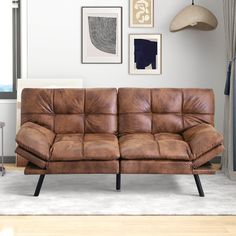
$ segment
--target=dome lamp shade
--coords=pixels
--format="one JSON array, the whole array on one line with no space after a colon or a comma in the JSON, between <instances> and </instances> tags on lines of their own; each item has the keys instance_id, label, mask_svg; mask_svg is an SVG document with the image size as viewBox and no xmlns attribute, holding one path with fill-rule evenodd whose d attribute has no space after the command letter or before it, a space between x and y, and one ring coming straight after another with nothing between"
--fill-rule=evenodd
<instances>
[{"instance_id":1,"label":"dome lamp shade","mask_svg":"<svg viewBox=\"0 0 236 236\"><path fill-rule=\"evenodd\" d=\"M186 7L179 12L172 21L170 27L170 31L172 32L176 32L184 29L191 28L204 31L214 30L217 27L218 23L217 19L212 12L207 9L204 7L197 5L194 4L194 1L192 1L192 5Z\"/></svg>"}]
</instances>

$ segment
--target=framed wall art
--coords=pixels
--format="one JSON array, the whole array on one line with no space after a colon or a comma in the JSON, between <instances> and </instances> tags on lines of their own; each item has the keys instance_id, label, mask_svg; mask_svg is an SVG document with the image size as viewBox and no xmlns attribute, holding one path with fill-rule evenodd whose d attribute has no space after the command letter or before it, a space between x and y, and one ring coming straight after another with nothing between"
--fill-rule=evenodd
<instances>
[{"instance_id":1,"label":"framed wall art","mask_svg":"<svg viewBox=\"0 0 236 236\"><path fill-rule=\"evenodd\" d=\"M130 0L130 27L154 27L154 0Z\"/></svg>"},{"instance_id":2,"label":"framed wall art","mask_svg":"<svg viewBox=\"0 0 236 236\"><path fill-rule=\"evenodd\" d=\"M154 74L152 75L158 74L156 75L161 74L162 60L162 54L161 56L162 48L162 35L160 34L130 34L130 55L129 70L130 74Z\"/></svg>"},{"instance_id":3,"label":"framed wall art","mask_svg":"<svg viewBox=\"0 0 236 236\"><path fill-rule=\"evenodd\" d=\"M122 7L82 7L82 63L91 64L122 64Z\"/></svg>"}]
</instances>

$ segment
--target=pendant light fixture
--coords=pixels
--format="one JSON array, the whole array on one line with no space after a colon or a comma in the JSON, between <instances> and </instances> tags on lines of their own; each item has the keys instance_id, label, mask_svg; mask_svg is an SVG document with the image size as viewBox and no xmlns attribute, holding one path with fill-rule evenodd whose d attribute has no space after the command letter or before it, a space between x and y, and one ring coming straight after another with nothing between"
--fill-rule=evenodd
<instances>
[{"instance_id":1,"label":"pendant light fixture","mask_svg":"<svg viewBox=\"0 0 236 236\"><path fill-rule=\"evenodd\" d=\"M172 32L176 32L187 28L191 28L199 30L207 31L212 30L216 28L218 24L218 22L214 14L207 9L201 6L197 5L194 4L194 0L192 0L192 5L186 7L179 12L172 21L170 27L170 31Z\"/></svg>"}]
</instances>

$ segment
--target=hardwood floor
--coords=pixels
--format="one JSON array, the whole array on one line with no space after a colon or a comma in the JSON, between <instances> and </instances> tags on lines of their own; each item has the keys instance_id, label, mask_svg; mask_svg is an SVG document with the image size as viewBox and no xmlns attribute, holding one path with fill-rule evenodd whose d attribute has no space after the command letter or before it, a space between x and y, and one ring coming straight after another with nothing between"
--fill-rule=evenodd
<instances>
[{"instance_id":1,"label":"hardwood floor","mask_svg":"<svg viewBox=\"0 0 236 236\"><path fill-rule=\"evenodd\" d=\"M210 217L203 216L199 217L155 216L93 216L34 216L22 216L6 217L2 216L0 219L0 232L10 232L7 234L0 234L6 236L53 236L76 236L80 235L87 236L133 236L139 236L143 235L148 236L198 236L236 236L236 217L226 217L222 216Z\"/></svg>"},{"instance_id":2,"label":"hardwood floor","mask_svg":"<svg viewBox=\"0 0 236 236\"><path fill-rule=\"evenodd\" d=\"M236 236L236 216L156 216L0 216L0 236L81 236L128 236L197 236ZM17 168L13 165L10 165L6 165L8 171Z\"/></svg>"}]
</instances>

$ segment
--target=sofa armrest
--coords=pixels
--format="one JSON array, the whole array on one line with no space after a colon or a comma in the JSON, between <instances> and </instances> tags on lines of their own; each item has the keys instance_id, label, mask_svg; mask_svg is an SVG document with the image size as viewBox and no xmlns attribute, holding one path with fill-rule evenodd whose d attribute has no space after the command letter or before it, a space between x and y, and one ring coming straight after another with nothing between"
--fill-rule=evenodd
<instances>
[{"instance_id":1,"label":"sofa armrest","mask_svg":"<svg viewBox=\"0 0 236 236\"><path fill-rule=\"evenodd\" d=\"M191 149L193 156L194 160L215 148L223 144L223 137L213 126L206 124L200 124L191 128L190 128L183 133L183 137L184 139L189 145Z\"/></svg>"},{"instance_id":2,"label":"sofa armrest","mask_svg":"<svg viewBox=\"0 0 236 236\"><path fill-rule=\"evenodd\" d=\"M16 136L16 141L19 146L24 149L34 154L44 160L48 161L50 157L50 149L54 141L55 135L52 131L44 127L37 124L30 122L26 122L28 123L23 124L20 129Z\"/></svg>"}]
</instances>

